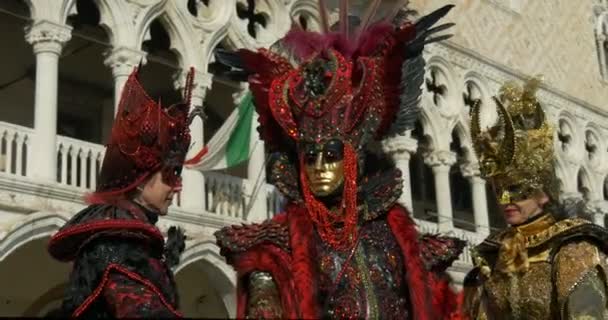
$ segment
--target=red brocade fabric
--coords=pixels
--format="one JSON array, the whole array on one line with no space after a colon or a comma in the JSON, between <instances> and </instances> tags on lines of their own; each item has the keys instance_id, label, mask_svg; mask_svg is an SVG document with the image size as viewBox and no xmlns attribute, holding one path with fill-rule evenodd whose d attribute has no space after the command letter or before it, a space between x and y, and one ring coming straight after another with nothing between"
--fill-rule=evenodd
<instances>
[{"instance_id":1,"label":"red brocade fabric","mask_svg":"<svg viewBox=\"0 0 608 320\"><path fill-rule=\"evenodd\" d=\"M185 101L165 108L148 96L137 77L139 72L136 68L126 82L122 92L121 98L102 165L96 192L87 197L87 203L109 203L111 199L118 197L132 190L151 174L159 170L163 170L163 179L167 184L176 186L180 185L181 181L179 174L190 144L189 122L188 117L190 106L190 94L193 72L190 72L186 86Z\"/></svg>"},{"instance_id":2,"label":"red brocade fabric","mask_svg":"<svg viewBox=\"0 0 608 320\"><path fill-rule=\"evenodd\" d=\"M316 319L322 314L317 300L318 276L316 269L316 254L312 241L314 234L313 224L303 207L291 205L286 208L286 215L281 215L277 218L285 221L289 229L291 252L286 251L271 243L267 242L237 253L223 252L237 271L239 276L237 317L242 318L246 317L247 296L246 275L254 271L270 272L278 287L285 318ZM396 205L388 214L388 224L401 249L404 260L406 273L405 277L412 308L410 313L415 320L430 320L449 319L456 309L457 297L449 287L447 279L427 270L422 260L418 233L413 222L402 207Z\"/></svg>"},{"instance_id":3,"label":"red brocade fabric","mask_svg":"<svg viewBox=\"0 0 608 320\"><path fill-rule=\"evenodd\" d=\"M264 49L257 51L240 50L239 54L246 67L252 74L249 79L250 89L254 96L260 124L260 135L270 149L281 149L280 137L287 136L296 141L321 140L331 137L340 137L357 148L364 143L361 139L366 133L380 138L394 120L398 111L402 63L406 58L403 53L404 44L415 37L415 27L408 23L396 28L386 24L369 28L356 44L347 44L339 35L331 34L324 36L308 32L293 31L283 40L285 44L300 52L305 61L294 68L286 58ZM301 37L307 37L311 41L302 41ZM311 81L321 86L311 87Z\"/></svg>"},{"instance_id":4,"label":"red brocade fabric","mask_svg":"<svg viewBox=\"0 0 608 320\"><path fill-rule=\"evenodd\" d=\"M137 318L153 315L157 317L161 316L167 318L181 318L182 316L164 297L158 288L148 280L122 266L115 264L111 264L106 269L99 285L80 307L73 312L72 317L77 318L81 316L98 299L104 299L111 308L110 313L117 318Z\"/></svg>"}]
</instances>

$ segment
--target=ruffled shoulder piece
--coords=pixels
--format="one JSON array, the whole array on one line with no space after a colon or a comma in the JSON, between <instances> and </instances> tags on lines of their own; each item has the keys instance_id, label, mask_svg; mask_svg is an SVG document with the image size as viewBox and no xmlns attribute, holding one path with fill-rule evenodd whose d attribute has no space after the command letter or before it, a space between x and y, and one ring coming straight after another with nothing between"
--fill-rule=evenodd
<instances>
[{"instance_id":1,"label":"ruffled shoulder piece","mask_svg":"<svg viewBox=\"0 0 608 320\"><path fill-rule=\"evenodd\" d=\"M95 239L102 237L106 237L135 239L149 244L154 249L162 251L164 246L164 239L162 234L158 228L147 219L144 213L133 205L133 210L130 210L111 205L91 205L78 213L61 228L51 239L48 245L48 251L53 258L65 262L74 260L77 256L81 248Z\"/></svg>"},{"instance_id":2,"label":"ruffled shoulder piece","mask_svg":"<svg viewBox=\"0 0 608 320\"><path fill-rule=\"evenodd\" d=\"M443 272L456 260L463 251L464 247L466 246L466 242L460 239L453 237L442 236L438 235L425 234L420 237L420 251L423 262L428 270L435 272Z\"/></svg>"},{"instance_id":3,"label":"ruffled shoulder piece","mask_svg":"<svg viewBox=\"0 0 608 320\"><path fill-rule=\"evenodd\" d=\"M244 252L256 246L264 244L269 244L274 245L290 253L291 249L289 243L289 230L285 214L283 214L265 222L245 225L236 225L223 228L215 233L218 245L221 249L221 254L227 256Z\"/></svg>"}]
</instances>

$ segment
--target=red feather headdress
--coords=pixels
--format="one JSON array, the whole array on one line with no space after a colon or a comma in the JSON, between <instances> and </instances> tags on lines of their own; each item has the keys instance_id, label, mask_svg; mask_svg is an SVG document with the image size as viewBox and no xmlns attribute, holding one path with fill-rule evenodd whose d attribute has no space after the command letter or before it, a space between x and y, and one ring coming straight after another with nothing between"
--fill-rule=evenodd
<instances>
[{"instance_id":1,"label":"red feather headdress","mask_svg":"<svg viewBox=\"0 0 608 320\"><path fill-rule=\"evenodd\" d=\"M449 35L428 38L434 34L448 28L453 24L446 24L430 28L454 6L448 5L412 23L404 19L402 8L406 1L398 0L386 1L391 9L380 15L383 0L363 1L367 8L353 33L351 21L359 18L351 16L347 0L341 0L339 30L334 32L328 28L325 1L319 0L323 32L308 32L296 27L278 43L281 52L263 49L257 51L241 50L235 53L216 52L217 60L232 69L225 74L235 79L248 80L259 117L259 132L270 151L288 151L291 145L299 146L305 143L323 144L331 139L340 139L344 144L345 183L342 200L345 214L337 217L310 194L305 175L299 175L304 202L322 238L337 248L347 248L354 242L357 213L357 155L371 140L402 133L413 128L418 112L418 103L424 76L424 61L421 54L426 43L447 39ZM337 222L345 226L339 231L333 228Z\"/></svg>"}]
</instances>

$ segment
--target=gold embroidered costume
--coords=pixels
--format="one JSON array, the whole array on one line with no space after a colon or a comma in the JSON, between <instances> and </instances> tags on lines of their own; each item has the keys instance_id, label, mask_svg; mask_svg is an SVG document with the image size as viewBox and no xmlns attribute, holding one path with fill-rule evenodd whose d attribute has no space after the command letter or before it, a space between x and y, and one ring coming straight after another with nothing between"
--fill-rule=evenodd
<instances>
[{"instance_id":1,"label":"gold embroidered costume","mask_svg":"<svg viewBox=\"0 0 608 320\"><path fill-rule=\"evenodd\" d=\"M473 250L474 268L465 278L463 312L466 319L528 319L532 320L555 319L608 319L606 274L608 266L607 260L608 234L605 229L586 220L570 217L565 218L552 210L563 211L564 207L557 204L558 190L553 165L553 130L546 120L542 109L534 94L540 81L533 79L522 88L510 83L504 85L495 101L498 107L499 119L497 124L482 133L479 121L479 103L472 110L471 131L482 173L493 185L501 203L507 204L533 197L536 192L541 191L548 195L550 202L544 206L545 212L534 216L522 224L509 227L496 234L491 235Z\"/></svg>"}]
</instances>

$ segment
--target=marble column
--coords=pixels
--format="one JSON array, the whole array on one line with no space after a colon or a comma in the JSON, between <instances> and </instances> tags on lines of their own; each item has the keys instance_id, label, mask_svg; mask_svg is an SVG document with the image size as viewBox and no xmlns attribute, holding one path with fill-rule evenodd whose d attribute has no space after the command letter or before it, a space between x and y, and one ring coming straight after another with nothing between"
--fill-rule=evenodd
<instances>
[{"instance_id":1,"label":"marble column","mask_svg":"<svg viewBox=\"0 0 608 320\"><path fill-rule=\"evenodd\" d=\"M126 47L117 47L119 48L114 48L106 52L106 57L104 61L105 65L111 68L114 81L114 115L117 112L122 90L129 76L132 72L140 63L145 64L146 52L134 50Z\"/></svg>"},{"instance_id":2,"label":"marble column","mask_svg":"<svg viewBox=\"0 0 608 320\"><path fill-rule=\"evenodd\" d=\"M451 166L456 162L456 156L453 152L444 150L430 152L425 158L425 163L431 167L434 175L435 189L437 205L438 223L438 230L441 232L446 232L454 229L453 218L453 214L451 200L450 185L449 174Z\"/></svg>"},{"instance_id":3,"label":"marble column","mask_svg":"<svg viewBox=\"0 0 608 320\"><path fill-rule=\"evenodd\" d=\"M56 182L57 178L57 107L58 85L58 62L63 47L71 38L71 27L44 20L35 21L26 30L26 41L32 45L36 60L35 99L34 129L35 133L33 147L28 150L27 175L33 178L49 182ZM35 161L35 159L44 159L44 161Z\"/></svg>"},{"instance_id":4,"label":"marble column","mask_svg":"<svg viewBox=\"0 0 608 320\"><path fill-rule=\"evenodd\" d=\"M413 206L411 181L409 163L412 154L416 152L418 144L417 140L410 137L403 137L399 136L383 142L383 150L388 154L393 157L397 168L401 170L403 182L403 191L399 199L399 203L406 208L409 212L413 214Z\"/></svg>"},{"instance_id":5,"label":"marble column","mask_svg":"<svg viewBox=\"0 0 608 320\"><path fill-rule=\"evenodd\" d=\"M181 194L181 208L200 211L205 209L205 199L204 176L202 172L195 170L185 168L182 173L183 185L183 190ZM212 82L212 74L196 72L194 77L191 101L191 110L203 106L204 101L207 91L211 88ZM189 159L196 155L205 145L204 138L204 124L203 120L200 116L196 116L190 125L191 143L191 147L185 159ZM183 93L188 70L176 74L175 86Z\"/></svg>"},{"instance_id":6,"label":"marble column","mask_svg":"<svg viewBox=\"0 0 608 320\"><path fill-rule=\"evenodd\" d=\"M604 79L608 79L608 42L607 44L608 38L606 34L599 34L595 37L597 37L597 48L599 55L600 72Z\"/></svg>"},{"instance_id":7,"label":"marble column","mask_svg":"<svg viewBox=\"0 0 608 320\"><path fill-rule=\"evenodd\" d=\"M476 162L475 164L467 164L461 168L464 177L468 179L471 186L474 218L476 233L486 236L490 233L488 208L486 190L486 182L480 175L479 166Z\"/></svg>"}]
</instances>

